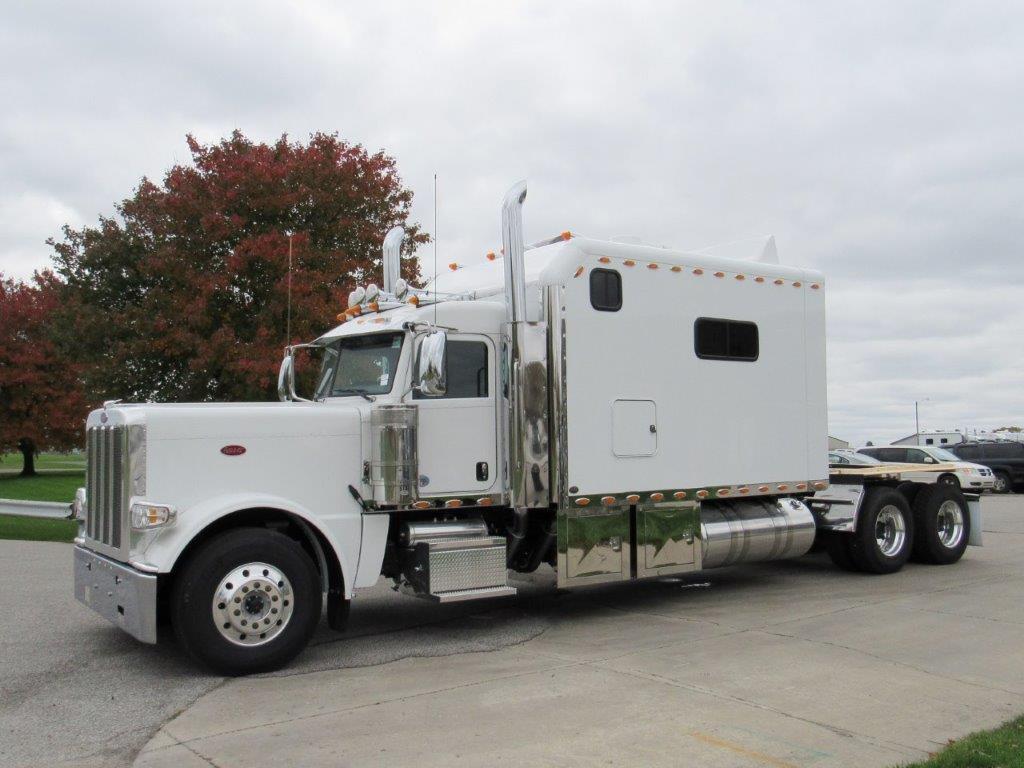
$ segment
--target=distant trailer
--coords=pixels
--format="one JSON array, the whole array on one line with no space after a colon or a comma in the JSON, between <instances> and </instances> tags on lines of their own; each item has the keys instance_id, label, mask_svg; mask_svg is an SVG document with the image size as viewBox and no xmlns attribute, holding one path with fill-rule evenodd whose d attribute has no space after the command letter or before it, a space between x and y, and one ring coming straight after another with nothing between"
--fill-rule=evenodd
<instances>
[{"instance_id":1,"label":"distant trailer","mask_svg":"<svg viewBox=\"0 0 1024 768\"><path fill-rule=\"evenodd\" d=\"M938 446L953 445L968 441L964 434L956 431L935 431L933 432L924 432L913 434L901 439L894 441L891 445L933 445Z\"/></svg>"}]
</instances>

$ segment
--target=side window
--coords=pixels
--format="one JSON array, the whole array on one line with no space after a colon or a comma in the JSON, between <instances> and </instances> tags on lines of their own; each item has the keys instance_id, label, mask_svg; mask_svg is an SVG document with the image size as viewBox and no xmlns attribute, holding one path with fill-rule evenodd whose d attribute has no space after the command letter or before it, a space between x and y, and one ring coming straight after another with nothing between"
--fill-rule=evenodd
<instances>
[{"instance_id":1,"label":"side window","mask_svg":"<svg viewBox=\"0 0 1024 768\"><path fill-rule=\"evenodd\" d=\"M446 364L447 394L441 397L430 397L414 391L414 399L442 399L483 398L489 396L488 347L486 343L475 341L449 340L446 344Z\"/></svg>"},{"instance_id":2,"label":"side window","mask_svg":"<svg viewBox=\"0 0 1024 768\"><path fill-rule=\"evenodd\" d=\"M754 322L711 318L698 318L694 325L694 343L695 353L700 359L743 361L750 362L757 361L759 354L759 344L758 327Z\"/></svg>"},{"instance_id":3,"label":"side window","mask_svg":"<svg viewBox=\"0 0 1024 768\"><path fill-rule=\"evenodd\" d=\"M590 298L592 307L599 311L618 311L622 306L622 288L621 275L615 270L596 268L590 272Z\"/></svg>"},{"instance_id":4,"label":"side window","mask_svg":"<svg viewBox=\"0 0 1024 768\"><path fill-rule=\"evenodd\" d=\"M930 445L934 444L934 439L932 438L926 438L925 444ZM946 442L944 438L942 442Z\"/></svg>"},{"instance_id":5,"label":"side window","mask_svg":"<svg viewBox=\"0 0 1024 768\"><path fill-rule=\"evenodd\" d=\"M901 463L906 461L906 450L901 448L883 448L878 450L877 458L883 461Z\"/></svg>"},{"instance_id":6,"label":"side window","mask_svg":"<svg viewBox=\"0 0 1024 768\"><path fill-rule=\"evenodd\" d=\"M912 463L932 463L928 461L929 455L923 451L916 449L907 449L907 456L905 461Z\"/></svg>"},{"instance_id":7,"label":"side window","mask_svg":"<svg viewBox=\"0 0 1024 768\"><path fill-rule=\"evenodd\" d=\"M960 458L967 459L975 459L981 457L981 452L977 446L964 446L962 447L956 447L952 449Z\"/></svg>"},{"instance_id":8,"label":"side window","mask_svg":"<svg viewBox=\"0 0 1024 768\"><path fill-rule=\"evenodd\" d=\"M948 439L946 438L941 438L940 441L941 444L946 444L948 443Z\"/></svg>"}]
</instances>

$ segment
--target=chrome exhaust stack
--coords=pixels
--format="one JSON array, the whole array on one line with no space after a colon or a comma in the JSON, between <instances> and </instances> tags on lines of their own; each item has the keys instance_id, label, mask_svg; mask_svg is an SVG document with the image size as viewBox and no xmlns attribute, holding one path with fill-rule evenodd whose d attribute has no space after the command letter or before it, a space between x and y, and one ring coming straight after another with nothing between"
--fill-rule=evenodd
<instances>
[{"instance_id":1,"label":"chrome exhaust stack","mask_svg":"<svg viewBox=\"0 0 1024 768\"><path fill-rule=\"evenodd\" d=\"M523 180L515 184L506 194L502 208L502 239L504 255L505 293L507 316L507 321L514 324L524 320L525 308L525 265L524 260L525 248L522 223L522 209L527 193L527 183Z\"/></svg>"},{"instance_id":2,"label":"chrome exhaust stack","mask_svg":"<svg viewBox=\"0 0 1024 768\"><path fill-rule=\"evenodd\" d=\"M396 295L396 287L400 279L400 260L401 248L405 238L405 229L400 226L396 226L388 231L383 243L383 275L382 290L386 295Z\"/></svg>"}]
</instances>

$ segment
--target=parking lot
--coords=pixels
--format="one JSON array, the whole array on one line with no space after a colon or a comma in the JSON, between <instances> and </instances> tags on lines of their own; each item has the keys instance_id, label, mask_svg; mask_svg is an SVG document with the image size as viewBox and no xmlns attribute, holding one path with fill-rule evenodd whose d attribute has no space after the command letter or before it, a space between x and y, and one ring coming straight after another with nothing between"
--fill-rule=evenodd
<instances>
[{"instance_id":1,"label":"parking lot","mask_svg":"<svg viewBox=\"0 0 1024 768\"><path fill-rule=\"evenodd\" d=\"M73 601L68 545L0 541L0 764L186 766L339 765L534 765L885 766L920 758L954 738L1024 712L1024 496L984 499L986 541L953 567L909 566L895 576L875 577L840 572L819 554L790 562L727 569L688 577L559 592L549 570L520 583L520 595L511 600L438 606L394 593L384 582L354 604L350 632L341 636L322 627L315 644L294 665L275 675L226 681L195 669L168 643L153 647L138 644Z\"/></svg>"}]
</instances>

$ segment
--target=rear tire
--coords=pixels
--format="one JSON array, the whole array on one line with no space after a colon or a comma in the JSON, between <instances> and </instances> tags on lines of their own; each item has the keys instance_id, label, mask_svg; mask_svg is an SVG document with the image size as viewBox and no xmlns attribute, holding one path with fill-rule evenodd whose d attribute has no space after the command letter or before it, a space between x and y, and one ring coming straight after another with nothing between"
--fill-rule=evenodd
<instances>
[{"instance_id":1,"label":"rear tire","mask_svg":"<svg viewBox=\"0 0 1024 768\"><path fill-rule=\"evenodd\" d=\"M850 554L849 544L852 537L851 533L823 532L819 534L823 539L824 546L832 563L844 571L857 571L858 569L854 563Z\"/></svg>"},{"instance_id":2,"label":"rear tire","mask_svg":"<svg viewBox=\"0 0 1024 768\"><path fill-rule=\"evenodd\" d=\"M323 603L319 575L312 560L298 543L281 533L261 528L240 528L220 534L206 542L188 558L174 581L170 607L174 629L180 643L189 655L212 670L225 675L240 675L273 670L285 665L304 649L319 621Z\"/></svg>"},{"instance_id":3,"label":"rear tire","mask_svg":"<svg viewBox=\"0 0 1024 768\"><path fill-rule=\"evenodd\" d=\"M1005 471L995 471L993 479L994 480L993 493L1002 494L1010 493L1013 487L1010 477Z\"/></svg>"},{"instance_id":4,"label":"rear tire","mask_svg":"<svg viewBox=\"0 0 1024 768\"><path fill-rule=\"evenodd\" d=\"M970 535L970 517L967 504L960 492L948 486L935 485L922 489L915 500L914 507L915 537L913 547L913 558L920 562L944 565L957 562L965 551Z\"/></svg>"},{"instance_id":5,"label":"rear tire","mask_svg":"<svg viewBox=\"0 0 1024 768\"><path fill-rule=\"evenodd\" d=\"M893 573L901 569L911 554L914 532L914 520L905 497L895 489L884 487L873 487L866 491L858 517L856 530L849 542L849 550L852 562L860 570L868 573L883 574Z\"/></svg>"}]
</instances>

